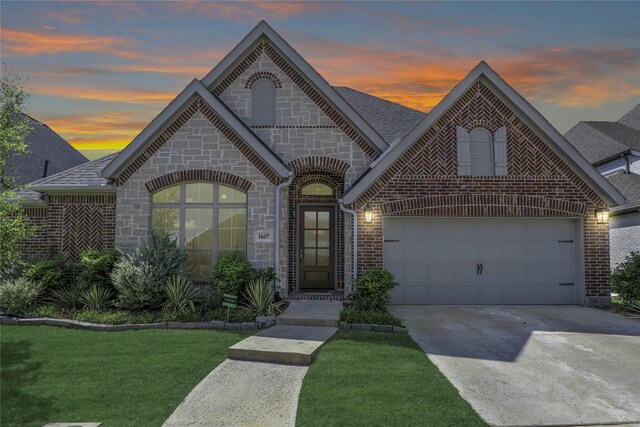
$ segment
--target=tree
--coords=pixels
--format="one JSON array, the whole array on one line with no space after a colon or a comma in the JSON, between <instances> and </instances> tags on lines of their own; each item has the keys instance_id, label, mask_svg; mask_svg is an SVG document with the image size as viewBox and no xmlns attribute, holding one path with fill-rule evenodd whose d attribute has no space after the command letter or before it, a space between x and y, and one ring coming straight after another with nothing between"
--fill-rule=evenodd
<instances>
[{"instance_id":1,"label":"tree","mask_svg":"<svg viewBox=\"0 0 640 427\"><path fill-rule=\"evenodd\" d=\"M1 86L0 91L0 269L17 262L20 258L20 241L31 236L36 229L26 217L17 192L25 187L17 183L13 175L10 160L27 152L27 145L24 140L31 130L27 117L21 113L29 94L24 88L22 79L3 62L0 77Z\"/></svg>"}]
</instances>

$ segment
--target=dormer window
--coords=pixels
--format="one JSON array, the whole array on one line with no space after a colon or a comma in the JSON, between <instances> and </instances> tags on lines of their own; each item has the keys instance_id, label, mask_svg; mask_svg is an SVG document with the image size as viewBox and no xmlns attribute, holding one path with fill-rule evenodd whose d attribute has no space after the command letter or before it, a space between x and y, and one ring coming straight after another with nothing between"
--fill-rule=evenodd
<instances>
[{"instance_id":1,"label":"dormer window","mask_svg":"<svg viewBox=\"0 0 640 427\"><path fill-rule=\"evenodd\" d=\"M252 119L253 125L275 125L276 118L275 115L275 84L269 79L263 78L258 80L253 84L252 91Z\"/></svg>"}]
</instances>

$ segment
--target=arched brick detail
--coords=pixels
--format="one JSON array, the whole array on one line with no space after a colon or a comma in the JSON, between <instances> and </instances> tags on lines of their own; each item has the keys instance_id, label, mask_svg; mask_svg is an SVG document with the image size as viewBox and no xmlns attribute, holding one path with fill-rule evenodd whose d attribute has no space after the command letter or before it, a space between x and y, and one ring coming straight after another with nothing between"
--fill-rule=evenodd
<instances>
[{"instance_id":1,"label":"arched brick detail","mask_svg":"<svg viewBox=\"0 0 640 427\"><path fill-rule=\"evenodd\" d=\"M408 215L443 216L498 216L502 217L517 216L585 216L589 210L589 206L585 204L563 200L536 196L501 194L451 194L447 195L438 195L394 201L381 204L379 208L381 215Z\"/></svg>"},{"instance_id":2,"label":"arched brick detail","mask_svg":"<svg viewBox=\"0 0 640 427\"><path fill-rule=\"evenodd\" d=\"M251 89L253 85L256 81L264 78L268 79L273 82L276 89L282 89L282 82L274 73L265 71L260 71L251 75L247 80L245 84L245 89Z\"/></svg>"},{"instance_id":3,"label":"arched brick detail","mask_svg":"<svg viewBox=\"0 0 640 427\"><path fill-rule=\"evenodd\" d=\"M334 174L340 176L344 176L346 172L350 167L350 164L339 159L323 156L308 156L295 159L289 162L288 165L294 172L296 174L314 172L324 172Z\"/></svg>"},{"instance_id":4,"label":"arched brick detail","mask_svg":"<svg viewBox=\"0 0 640 427\"><path fill-rule=\"evenodd\" d=\"M186 181L197 181L216 182L221 183L238 188L246 192L251 188L252 184L249 180L229 173L215 170L182 170L169 173L155 178L145 183L145 186L150 193L164 187Z\"/></svg>"}]
</instances>

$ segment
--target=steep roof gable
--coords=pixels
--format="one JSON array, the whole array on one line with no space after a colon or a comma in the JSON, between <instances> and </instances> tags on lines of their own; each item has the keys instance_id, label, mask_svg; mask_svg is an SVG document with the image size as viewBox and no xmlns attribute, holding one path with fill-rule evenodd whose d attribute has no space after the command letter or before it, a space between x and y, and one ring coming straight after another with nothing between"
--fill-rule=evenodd
<instances>
[{"instance_id":1,"label":"steep roof gable","mask_svg":"<svg viewBox=\"0 0 640 427\"><path fill-rule=\"evenodd\" d=\"M184 114L197 111L200 107L193 104L197 99L201 100L205 116L216 123L226 136L234 140L240 139L257 157L251 160L256 167L272 181L288 177L289 169L276 154L231 111L198 80L193 80L137 137L104 168L102 175L107 178L116 179L120 182L125 181L152 155L153 148L157 149L169 139L168 133L175 132L186 120ZM240 150L247 156L246 150ZM223 123L217 123L219 118Z\"/></svg>"},{"instance_id":2,"label":"steep roof gable","mask_svg":"<svg viewBox=\"0 0 640 427\"><path fill-rule=\"evenodd\" d=\"M639 103L622 117L618 121L618 123L622 124L637 130L640 130L640 103Z\"/></svg>"},{"instance_id":3,"label":"steep roof gable","mask_svg":"<svg viewBox=\"0 0 640 427\"><path fill-rule=\"evenodd\" d=\"M316 102L325 113L359 145L368 144L371 148L366 150L370 156L375 157L386 150L388 146L384 140L368 122L362 118L348 102L294 49L275 31L265 21L261 21L216 67L200 81L212 92L219 94L232 82L238 77L241 72L257 59L254 49L262 42L266 41L268 45L266 53L272 56L278 56L276 62L307 95ZM323 98L326 102L318 102L319 97Z\"/></svg>"},{"instance_id":4,"label":"steep roof gable","mask_svg":"<svg viewBox=\"0 0 640 427\"><path fill-rule=\"evenodd\" d=\"M344 203L351 204L379 179L399 158L453 106L456 101L466 93L476 81L480 80L490 88L506 104L523 119L528 126L548 145L550 149L566 162L577 175L594 189L598 195L612 205L625 203L625 198L589 164L571 144L563 138L555 128L520 95L503 80L486 62L482 61L415 127L400 141L389 148L382 156L372 163L370 169L348 189L343 199Z\"/></svg>"}]
</instances>

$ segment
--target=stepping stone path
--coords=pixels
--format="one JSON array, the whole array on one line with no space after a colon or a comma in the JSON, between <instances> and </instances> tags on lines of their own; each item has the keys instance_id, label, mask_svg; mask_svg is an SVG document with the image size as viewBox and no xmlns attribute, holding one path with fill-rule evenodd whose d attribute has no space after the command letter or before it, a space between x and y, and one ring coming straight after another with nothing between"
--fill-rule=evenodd
<instances>
[{"instance_id":1,"label":"stepping stone path","mask_svg":"<svg viewBox=\"0 0 640 427\"><path fill-rule=\"evenodd\" d=\"M284 313L276 318L276 325L229 347L228 358L199 383L190 393L163 425L168 427L181 426L294 426L298 400L303 378L321 346L336 333L339 322L340 302L316 301L292 301Z\"/></svg>"}]
</instances>

